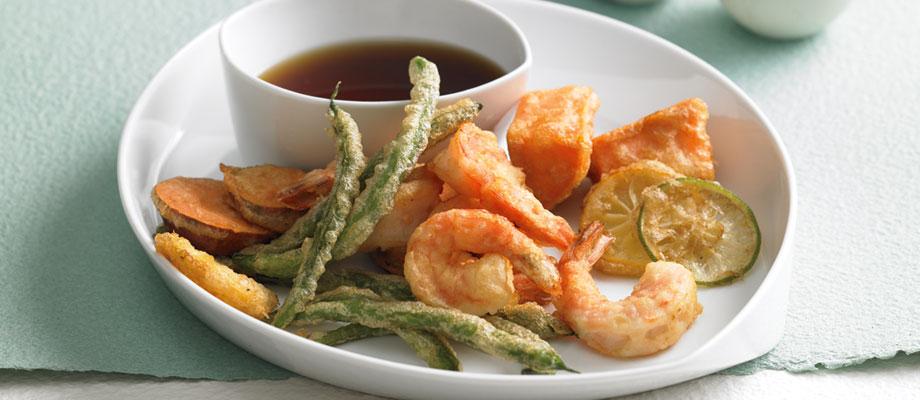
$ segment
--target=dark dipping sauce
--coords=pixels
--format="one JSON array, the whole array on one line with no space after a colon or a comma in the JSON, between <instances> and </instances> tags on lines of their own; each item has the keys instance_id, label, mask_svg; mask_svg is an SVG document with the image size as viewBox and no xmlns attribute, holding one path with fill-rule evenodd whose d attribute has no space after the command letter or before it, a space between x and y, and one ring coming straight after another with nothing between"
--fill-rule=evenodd
<instances>
[{"instance_id":1,"label":"dark dipping sauce","mask_svg":"<svg viewBox=\"0 0 920 400\"><path fill-rule=\"evenodd\" d=\"M454 93L475 87L498 78L506 73L496 63L472 51L459 47L438 42L394 40L390 41L366 41L342 43L316 49L294 56L268 69L259 78L277 86L306 95L328 98L338 81L343 81L337 98L342 100L371 101L407 100L412 86L408 78L408 66L411 58L419 55L436 64L441 78L440 93L444 95Z\"/></svg>"}]
</instances>

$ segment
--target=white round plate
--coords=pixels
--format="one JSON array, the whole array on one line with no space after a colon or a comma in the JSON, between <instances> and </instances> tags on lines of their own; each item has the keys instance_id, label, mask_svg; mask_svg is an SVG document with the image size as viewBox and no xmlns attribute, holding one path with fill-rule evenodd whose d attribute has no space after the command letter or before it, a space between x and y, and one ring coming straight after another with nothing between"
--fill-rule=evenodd
<instances>
[{"instance_id":1,"label":"white round plate","mask_svg":"<svg viewBox=\"0 0 920 400\"><path fill-rule=\"evenodd\" d=\"M146 88L127 121L120 144L117 171L123 208L136 236L173 294L206 324L232 342L263 359L303 375L343 387L386 396L416 398L518 398L522 399L595 398L626 394L658 388L711 373L764 354L778 342L783 327L790 273L787 262L795 216L795 186L788 158L773 128L745 94L715 69L684 50L649 33L611 19L576 9L544 2L489 0L491 4L516 22L528 38L535 54L530 88L549 88L574 83L592 86L603 102L596 121L597 132L604 132L687 97L701 97L710 105L711 118L709 125L720 181L748 201L759 219L764 242L757 263L745 278L729 286L700 289L699 296L705 312L674 347L654 356L629 360L609 358L596 354L572 338L553 342L569 366L583 373L548 376L519 375L520 366L456 345L465 369L462 373L425 368L406 346L393 337L369 339L335 348L315 343L246 316L203 291L155 253L151 237L160 221L149 195L154 183L177 175L219 177L218 162L239 163L221 73L216 26L207 30L173 57ZM636 280L598 276L601 288L612 300L626 296ZM559 209L564 216L575 218L585 186ZM511 114L498 127L507 126Z\"/></svg>"}]
</instances>

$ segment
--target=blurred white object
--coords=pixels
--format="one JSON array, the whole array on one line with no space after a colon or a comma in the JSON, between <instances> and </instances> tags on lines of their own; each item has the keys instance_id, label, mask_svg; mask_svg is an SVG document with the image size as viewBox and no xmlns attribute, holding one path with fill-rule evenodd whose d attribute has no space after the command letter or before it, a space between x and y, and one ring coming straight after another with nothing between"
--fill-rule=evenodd
<instances>
[{"instance_id":1,"label":"blurred white object","mask_svg":"<svg viewBox=\"0 0 920 400\"><path fill-rule=\"evenodd\" d=\"M794 39L813 35L821 30L846 8L850 0L722 0L723 4L736 21L741 25L758 34L777 39Z\"/></svg>"}]
</instances>

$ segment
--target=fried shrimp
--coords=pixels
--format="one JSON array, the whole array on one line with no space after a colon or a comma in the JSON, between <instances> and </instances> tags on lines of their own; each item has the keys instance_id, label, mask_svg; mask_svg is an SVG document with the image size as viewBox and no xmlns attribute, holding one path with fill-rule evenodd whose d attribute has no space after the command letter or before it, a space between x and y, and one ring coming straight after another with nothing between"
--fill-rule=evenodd
<instances>
[{"instance_id":1,"label":"fried shrimp","mask_svg":"<svg viewBox=\"0 0 920 400\"><path fill-rule=\"evenodd\" d=\"M514 283L514 269L526 274L540 289L550 293L559 293L559 275L551 260L536 243L516 228L504 217L482 210L453 209L433 215L416 229L408 243L404 268L405 276L417 298L427 304L434 306L455 308L471 314L480 315L496 311L503 306L517 303L517 298Z\"/></svg>"},{"instance_id":2,"label":"fried shrimp","mask_svg":"<svg viewBox=\"0 0 920 400\"><path fill-rule=\"evenodd\" d=\"M466 123L461 126L451 140L448 148L437 156L430 165L433 172L452 188L462 195L480 200L483 207L488 210L504 216L513 222L525 233L536 241L561 249L565 249L575 236L567 221L545 209L538 199L525 187L523 172L512 165L498 144L494 134L482 130L472 123Z\"/></svg>"},{"instance_id":3,"label":"fried shrimp","mask_svg":"<svg viewBox=\"0 0 920 400\"><path fill-rule=\"evenodd\" d=\"M629 297L616 302L609 301L598 289L590 273L590 267L603 253L611 238L603 234L603 227L598 223L592 223L564 254L558 264L562 280L562 295L554 299L558 316L569 324L581 340L600 353L616 357L635 357L653 354L670 347L681 337L702 311L702 307L697 301L696 284L691 272L679 264L667 262L650 262Z\"/></svg>"},{"instance_id":4,"label":"fried shrimp","mask_svg":"<svg viewBox=\"0 0 920 400\"><path fill-rule=\"evenodd\" d=\"M369 252L377 249L384 250L405 246L416 227L426 220L434 208L440 201L438 195L442 187L441 181L422 165L418 165L399 187L395 195L393 209L379 220L370 235L360 247L358 251Z\"/></svg>"}]
</instances>

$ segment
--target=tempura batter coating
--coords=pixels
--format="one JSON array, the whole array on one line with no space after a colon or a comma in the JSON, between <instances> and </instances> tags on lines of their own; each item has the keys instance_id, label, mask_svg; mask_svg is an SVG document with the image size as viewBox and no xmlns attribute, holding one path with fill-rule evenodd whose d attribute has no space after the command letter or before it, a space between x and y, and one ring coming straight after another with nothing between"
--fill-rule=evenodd
<instances>
[{"instance_id":1,"label":"tempura batter coating","mask_svg":"<svg viewBox=\"0 0 920 400\"><path fill-rule=\"evenodd\" d=\"M679 173L689 176L710 180L716 179L712 157L712 148L706 128L709 117L707 105L700 98L691 98L647 116L636 122L619 128L594 138L591 160L591 179L597 181L606 173L640 160L657 160L667 165Z\"/></svg>"},{"instance_id":2,"label":"tempura batter coating","mask_svg":"<svg viewBox=\"0 0 920 400\"><path fill-rule=\"evenodd\" d=\"M220 169L224 176L223 181L231 195L234 205L246 220L279 233L286 231L309 208L329 192L332 182L332 177L319 181L311 188L312 199L304 199L297 204L284 201L281 191L299 184L308 177L323 176L334 173L322 169L309 173L297 168L289 168L266 164L243 168L220 164Z\"/></svg>"},{"instance_id":3,"label":"tempura batter coating","mask_svg":"<svg viewBox=\"0 0 920 400\"><path fill-rule=\"evenodd\" d=\"M222 182L213 179L176 177L159 183L154 188L151 195L154 205L163 218L168 229L174 231L187 238L199 248L214 255L230 255L243 248L270 239L274 233L260 226L245 220L238 211L231 206L232 202L231 196Z\"/></svg>"},{"instance_id":4,"label":"tempura batter coating","mask_svg":"<svg viewBox=\"0 0 920 400\"><path fill-rule=\"evenodd\" d=\"M278 303L276 294L248 276L234 272L231 268L216 261L210 254L195 249L189 241L175 233L162 233L155 236L155 245L157 252L164 256L178 270L198 285L225 303L249 315L259 319L265 319Z\"/></svg>"},{"instance_id":5,"label":"tempura batter coating","mask_svg":"<svg viewBox=\"0 0 920 400\"><path fill-rule=\"evenodd\" d=\"M510 158L513 164L522 169L526 176L526 184L547 209L552 208L567 198L586 176L591 160L592 144L591 139L594 134L594 116L600 105L598 97L590 87L572 85L556 89L533 91L524 95L519 102L514 120L508 130L507 139Z\"/></svg>"}]
</instances>

